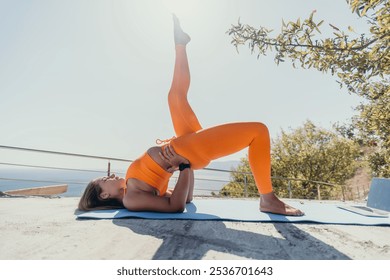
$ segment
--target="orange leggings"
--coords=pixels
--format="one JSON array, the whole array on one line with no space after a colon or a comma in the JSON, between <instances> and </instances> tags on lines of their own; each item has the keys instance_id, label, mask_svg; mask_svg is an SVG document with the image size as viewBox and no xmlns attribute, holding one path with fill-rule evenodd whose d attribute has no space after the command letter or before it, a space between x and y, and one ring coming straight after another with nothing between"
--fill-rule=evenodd
<instances>
[{"instance_id":1,"label":"orange leggings","mask_svg":"<svg viewBox=\"0 0 390 280\"><path fill-rule=\"evenodd\" d=\"M171 116L175 132L177 137L170 142L176 152L189 160L193 169L200 169L208 165L210 161L239 151L249 146L248 153L249 163L255 179L256 184L260 194L266 194L272 192L271 175L270 141L268 129L264 124L255 122L236 123L226 124L206 129L203 129L187 100L187 95L190 83L190 74L185 46L176 45L176 57L173 80L168 99Z\"/></svg>"}]
</instances>

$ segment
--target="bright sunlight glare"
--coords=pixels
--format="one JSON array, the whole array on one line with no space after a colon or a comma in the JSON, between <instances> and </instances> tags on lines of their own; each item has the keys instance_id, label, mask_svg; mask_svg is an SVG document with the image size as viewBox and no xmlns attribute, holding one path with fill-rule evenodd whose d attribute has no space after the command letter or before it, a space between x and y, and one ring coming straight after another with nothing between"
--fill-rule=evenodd
<instances>
[{"instance_id":1,"label":"bright sunlight glare","mask_svg":"<svg viewBox=\"0 0 390 280\"><path fill-rule=\"evenodd\" d=\"M193 0L162 0L162 2L165 7L169 12L174 13L178 16L187 16L194 13L199 7L199 1Z\"/></svg>"}]
</instances>

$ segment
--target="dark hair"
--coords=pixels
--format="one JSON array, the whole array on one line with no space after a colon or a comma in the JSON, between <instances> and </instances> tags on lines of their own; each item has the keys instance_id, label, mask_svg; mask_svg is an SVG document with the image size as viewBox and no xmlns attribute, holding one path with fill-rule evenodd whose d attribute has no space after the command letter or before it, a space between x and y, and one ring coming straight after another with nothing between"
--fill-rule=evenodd
<instances>
[{"instance_id":1,"label":"dark hair","mask_svg":"<svg viewBox=\"0 0 390 280\"><path fill-rule=\"evenodd\" d=\"M87 186L79 202L78 209L84 211L96 210L103 209L111 209L124 208L123 203L117 199L112 198L104 199L100 197L102 189L96 179L90 182Z\"/></svg>"}]
</instances>

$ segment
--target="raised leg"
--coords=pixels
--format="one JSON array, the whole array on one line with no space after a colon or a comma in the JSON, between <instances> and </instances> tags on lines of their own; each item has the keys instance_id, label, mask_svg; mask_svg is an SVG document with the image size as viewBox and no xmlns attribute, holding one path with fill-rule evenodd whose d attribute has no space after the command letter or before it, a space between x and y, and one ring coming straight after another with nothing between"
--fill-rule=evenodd
<instances>
[{"instance_id":1,"label":"raised leg","mask_svg":"<svg viewBox=\"0 0 390 280\"><path fill-rule=\"evenodd\" d=\"M175 48L176 56L172 84L168 96L169 107L174 128L176 135L180 136L198 131L202 128L196 116L188 102L187 97L188 91L190 84L190 74L186 49L186 44L190 41L190 37L181 29L178 19L174 16L174 26Z\"/></svg>"},{"instance_id":2,"label":"raised leg","mask_svg":"<svg viewBox=\"0 0 390 280\"><path fill-rule=\"evenodd\" d=\"M272 189L271 174L270 140L268 130L266 126L260 123L240 123L223 125L203 130L196 116L188 102L187 97L190 81L190 74L186 50L186 46L191 38L181 28L178 20L174 15L174 32L176 56L173 80L168 97L170 111L172 120L177 138L172 140L171 144L177 153L189 159L191 163L192 169L199 169L205 167L210 161L239 151L249 146L248 154L250 166L254 176L256 184L261 195L260 206L261 211L287 215L303 215L301 211L285 204L275 196ZM187 197L188 201L191 196L190 192Z\"/></svg>"}]
</instances>

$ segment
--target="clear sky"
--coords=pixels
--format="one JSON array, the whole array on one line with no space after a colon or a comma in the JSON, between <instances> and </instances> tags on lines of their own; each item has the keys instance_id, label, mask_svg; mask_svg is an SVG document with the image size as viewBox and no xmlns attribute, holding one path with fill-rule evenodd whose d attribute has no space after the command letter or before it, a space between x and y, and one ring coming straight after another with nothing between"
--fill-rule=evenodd
<instances>
[{"instance_id":1,"label":"clear sky","mask_svg":"<svg viewBox=\"0 0 390 280\"><path fill-rule=\"evenodd\" d=\"M312 70L294 69L289 62L276 66L272 54L257 60L247 47L241 47L239 55L230 43L231 39L225 32L240 18L243 23L275 29L274 35L280 30L281 22L306 17L316 9L315 19L324 19L326 30L329 22L344 29L351 25L358 33L366 31L366 23L350 12L346 1L306 0L295 1L285 0L216 0L188 1L148 0L110 1L88 0L30 0L26 1L0 0L0 145L5 145L135 159L159 138L164 139L174 135L167 104L167 95L173 71L174 53L171 12L175 12L180 19L182 27L193 37L188 49L192 79L190 91L190 101L203 126L207 127L227 122L246 121L258 121L266 123L273 138L283 129L296 128L309 119L319 126L329 129L334 122L346 122L354 113L352 108L359 103L359 99L346 93L346 89L340 89L335 77ZM73 158L66 161L49 157L39 158L31 153L10 152L0 149L1 161L31 164L71 165L77 167L87 167L81 160ZM245 155L244 151L226 158L234 161Z\"/></svg>"}]
</instances>

